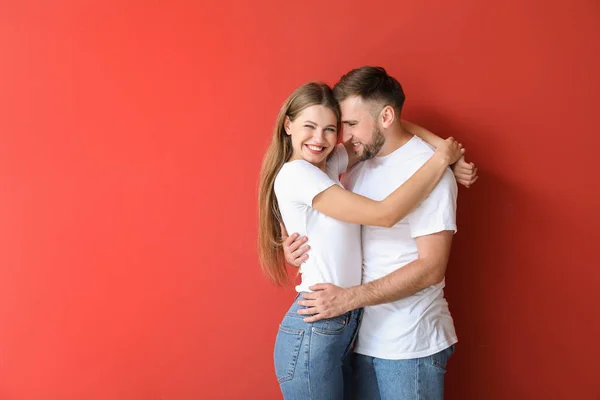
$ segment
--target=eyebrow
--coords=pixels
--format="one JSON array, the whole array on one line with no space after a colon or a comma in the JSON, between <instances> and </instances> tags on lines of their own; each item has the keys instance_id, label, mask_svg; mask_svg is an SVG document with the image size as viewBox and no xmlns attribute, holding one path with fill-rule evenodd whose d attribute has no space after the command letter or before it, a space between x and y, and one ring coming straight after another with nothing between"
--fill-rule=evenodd
<instances>
[{"instance_id":1,"label":"eyebrow","mask_svg":"<svg viewBox=\"0 0 600 400\"><path fill-rule=\"evenodd\" d=\"M358 123L358 121L356 120L342 120L343 125L344 124L353 123Z\"/></svg>"}]
</instances>

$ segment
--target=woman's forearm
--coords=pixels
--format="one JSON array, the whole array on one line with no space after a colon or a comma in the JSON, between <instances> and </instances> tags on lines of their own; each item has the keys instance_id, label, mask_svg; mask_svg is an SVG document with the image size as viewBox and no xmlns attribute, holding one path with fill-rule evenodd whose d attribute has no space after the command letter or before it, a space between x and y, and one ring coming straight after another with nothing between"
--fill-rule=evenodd
<instances>
[{"instance_id":1,"label":"woman's forearm","mask_svg":"<svg viewBox=\"0 0 600 400\"><path fill-rule=\"evenodd\" d=\"M429 144L436 148L440 147L441 143L445 140L440 137L426 129L418 125L411 122L405 120L401 120L401 124L404 129L417 136Z\"/></svg>"}]
</instances>

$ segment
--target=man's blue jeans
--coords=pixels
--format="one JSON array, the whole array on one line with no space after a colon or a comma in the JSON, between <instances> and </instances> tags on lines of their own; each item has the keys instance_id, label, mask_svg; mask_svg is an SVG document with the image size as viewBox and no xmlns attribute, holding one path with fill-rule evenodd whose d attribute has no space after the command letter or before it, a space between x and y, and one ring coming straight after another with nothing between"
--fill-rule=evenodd
<instances>
[{"instance_id":1,"label":"man's blue jeans","mask_svg":"<svg viewBox=\"0 0 600 400\"><path fill-rule=\"evenodd\" d=\"M454 350L454 344L448 348L430 356L420 358L403 360L390 360L372 357L354 353L352 360L352 367L354 379L355 391L353 398L359 400L442 400L444 392L444 378L447 362Z\"/></svg>"}]
</instances>

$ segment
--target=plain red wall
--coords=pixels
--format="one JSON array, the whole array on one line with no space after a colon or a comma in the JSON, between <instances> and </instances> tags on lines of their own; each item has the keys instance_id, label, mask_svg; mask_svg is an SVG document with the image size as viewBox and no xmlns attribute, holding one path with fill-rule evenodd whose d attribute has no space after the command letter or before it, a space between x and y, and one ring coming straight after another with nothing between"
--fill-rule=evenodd
<instances>
[{"instance_id":1,"label":"plain red wall","mask_svg":"<svg viewBox=\"0 0 600 400\"><path fill-rule=\"evenodd\" d=\"M402 82L408 95L405 117L444 135L459 137L480 169L481 179L474 188L460 191L459 227L447 276L447 294L461 340L447 376L447 399L600 399L598 289L600 270L596 255L600 197L598 193L599 17L598 1L441 1L213 1L1 1L0 5L0 400L57 399L276 399L280 397L272 366L272 348L278 322L293 297L292 289L274 289L259 272L256 253L256 184L260 164L280 103L298 85L311 79L335 83L344 71L366 64L383 65Z\"/></svg>"}]
</instances>

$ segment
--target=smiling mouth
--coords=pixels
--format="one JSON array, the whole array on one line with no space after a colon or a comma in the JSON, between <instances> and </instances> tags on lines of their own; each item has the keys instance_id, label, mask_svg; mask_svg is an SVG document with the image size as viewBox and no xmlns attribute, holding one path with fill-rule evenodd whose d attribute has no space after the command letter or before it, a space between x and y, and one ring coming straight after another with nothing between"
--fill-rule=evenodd
<instances>
[{"instance_id":1,"label":"smiling mouth","mask_svg":"<svg viewBox=\"0 0 600 400\"><path fill-rule=\"evenodd\" d=\"M321 153L324 151L325 147L321 146L311 145L306 144L308 145L304 145L309 149L310 152L317 154Z\"/></svg>"}]
</instances>

